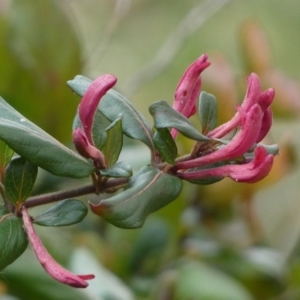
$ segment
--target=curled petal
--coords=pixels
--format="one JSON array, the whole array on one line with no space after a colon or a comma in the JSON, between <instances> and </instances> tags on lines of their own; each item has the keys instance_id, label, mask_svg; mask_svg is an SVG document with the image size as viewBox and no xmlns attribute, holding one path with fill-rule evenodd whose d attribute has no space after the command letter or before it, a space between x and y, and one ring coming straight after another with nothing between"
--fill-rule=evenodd
<instances>
[{"instance_id":1,"label":"curled petal","mask_svg":"<svg viewBox=\"0 0 300 300\"><path fill-rule=\"evenodd\" d=\"M258 76L254 73L252 73L247 79L248 86L247 89L245 97L241 106L244 111L247 112L250 110L253 105L257 104L260 98L261 92L260 81ZM231 131L236 127L240 125L241 121L240 111L238 111L233 118L229 121L216 128L212 131L209 133L209 137L215 138L219 138L223 137Z\"/></svg>"},{"instance_id":2,"label":"curled petal","mask_svg":"<svg viewBox=\"0 0 300 300\"><path fill-rule=\"evenodd\" d=\"M180 162L175 165L179 169L186 169L193 168L214 163L219 161L228 160L234 159L246 153L255 143L258 137L261 127L263 113L259 105L255 104L248 112L244 112L242 107L240 108L241 114L243 117L241 130L239 131L230 143L212 153L187 161Z\"/></svg>"},{"instance_id":3,"label":"curled petal","mask_svg":"<svg viewBox=\"0 0 300 300\"><path fill-rule=\"evenodd\" d=\"M186 105L181 112L181 114L182 114L188 118L192 116L196 113L197 107L196 109L196 104L199 97L201 85L201 79L199 78L196 82L194 88L190 97L190 101L191 105L190 106ZM174 128L172 128L171 133L172 138L175 140L178 134L178 130ZM177 108L176 110L178 110Z\"/></svg>"},{"instance_id":4,"label":"curled petal","mask_svg":"<svg viewBox=\"0 0 300 300\"><path fill-rule=\"evenodd\" d=\"M88 284L86 281L94 278L94 275L91 274L87 275L76 275L70 272L62 267L52 258L43 245L40 240L32 224L31 219L25 207L22 207L22 216L24 224L24 228L27 234L28 238L37 258L47 273L51 276L56 280L64 284L69 285L73 287L80 288L84 288L88 286Z\"/></svg>"},{"instance_id":5,"label":"curled petal","mask_svg":"<svg viewBox=\"0 0 300 300\"><path fill-rule=\"evenodd\" d=\"M208 57L204 54L204 55L200 56L196 61L191 64L185 72L178 85L176 89L175 95L175 99L173 104L173 108L184 115L184 116L189 117L196 112L196 103L199 96L201 84L201 80L199 77L202 71L210 65L210 62L207 62Z\"/></svg>"},{"instance_id":6,"label":"curled petal","mask_svg":"<svg viewBox=\"0 0 300 300\"><path fill-rule=\"evenodd\" d=\"M90 158L94 161L94 165L99 169L105 167L104 159L103 155L99 149L90 144L87 138L81 128L77 128L73 131L72 135L73 137L73 142L75 146L75 147L79 154L86 158Z\"/></svg>"},{"instance_id":7,"label":"curled petal","mask_svg":"<svg viewBox=\"0 0 300 300\"><path fill-rule=\"evenodd\" d=\"M272 125L272 112L270 108L267 108L264 112L261 126L259 134L256 141L258 143L266 136L270 129Z\"/></svg>"},{"instance_id":8,"label":"curled petal","mask_svg":"<svg viewBox=\"0 0 300 300\"><path fill-rule=\"evenodd\" d=\"M260 97L258 102L262 109L262 111L265 111L271 104L272 103L275 96L275 90L272 88L270 88L261 93Z\"/></svg>"},{"instance_id":9,"label":"curled petal","mask_svg":"<svg viewBox=\"0 0 300 300\"><path fill-rule=\"evenodd\" d=\"M248 86L247 89L245 97L241 106L242 106L245 111L249 111L250 108L254 105L258 103L261 93L261 89L260 80L257 74L253 73L251 73L247 79Z\"/></svg>"},{"instance_id":10,"label":"curled petal","mask_svg":"<svg viewBox=\"0 0 300 300\"><path fill-rule=\"evenodd\" d=\"M224 177L229 177L236 181L241 182L253 183L257 182L261 180L268 175L271 169L273 164L274 156L270 154L267 154L266 150L262 147L257 147L255 150L255 156L253 160L248 163L244 164L227 165L215 168L207 169L202 170L194 172L190 172L178 173L178 177L188 180L193 180L205 178Z\"/></svg>"},{"instance_id":11,"label":"curled petal","mask_svg":"<svg viewBox=\"0 0 300 300\"><path fill-rule=\"evenodd\" d=\"M117 80L115 76L108 74L106 74L99 77L92 82L85 93L79 105L79 117L81 122L83 126L83 130L90 144L94 145L91 130L92 132L92 127L96 110L101 99L106 93L110 89L114 86Z\"/></svg>"}]
</instances>

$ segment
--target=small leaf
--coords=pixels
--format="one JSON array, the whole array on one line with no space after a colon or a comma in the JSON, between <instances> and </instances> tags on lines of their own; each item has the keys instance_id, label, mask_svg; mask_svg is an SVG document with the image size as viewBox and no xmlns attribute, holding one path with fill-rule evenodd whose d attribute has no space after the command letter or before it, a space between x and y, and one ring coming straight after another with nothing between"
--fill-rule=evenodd
<instances>
[{"instance_id":1,"label":"small leaf","mask_svg":"<svg viewBox=\"0 0 300 300\"><path fill-rule=\"evenodd\" d=\"M103 121L104 117L99 111L96 111L92 130L92 134L94 143L97 148L101 150L103 147L105 143L107 138L106 127L104 120ZM82 125L79 118L78 111L74 119L72 127L73 131L77 128L82 128Z\"/></svg>"},{"instance_id":2,"label":"small leaf","mask_svg":"<svg viewBox=\"0 0 300 300\"><path fill-rule=\"evenodd\" d=\"M33 188L37 175L38 171L38 167L22 157L19 157L12 160L8 166L6 170L4 179L4 183L6 194L8 198L11 202L15 204L24 202L30 194Z\"/></svg>"},{"instance_id":3,"label":"small leaf","mask_svg":"<svg viewBox=\"0 0 300 300\"><path fill-rule=\"evenodd\" d=\"M49 209L34 218L33 222L39 225L44 226L52 226L56 227L61 226L66 226L78 223L84 219L87 214L88 210L85 204L78 200L74 199L67 199L62 201L61 201L54 205Z\"/></svg>"},{"instance_id":4,"label":"small leaf","mask_svg":"<svg viewBox=\"0 0 300 300\"><path fill-rule=\"evenodd\" d=\"M155 147L158 151L163 159L165 161L173 165L174 165L178 152L176 144L167 128L162 128L164 129L157 129L153 136L153 140Z\"/></svg>"},{"instance_id":5,"label":"small leaf","mask_svg":"<svg viewBox=\"0 0 300 300\"><path fill-rule=\"evenodd\" d=\"M152 150L154 147L152 139L152 133L151 128L148 123L144 116L139 113L135 108L129 100L128 100L122 95L112 89L111 88L104 96L100 102L98 108L103 114L106 118L112 122L119 117L120 113L123 117L122 122L122 130L128 137L139 140L146 144Z\"/></svg>"},{"instance_id":6,"label":"small leaf","mask_svg":"<svg viewBox=\"0 0 300 300\"><path fill-rule=\"evenodd\" d=\"M21 156L25 158L32 163L56 175L61 176L80 178L89 176L94 170L94 166L86 160L60 143L37 126L20 114L0 97L0 138L12 149Z\"/></svg>"},{"instance_id":7,"label":"small leaf","mask_svg":"<svg viewBox=\"0 0 300 300\"><path fill-rule=\"evenodd\" d=\"M165 206L177 198L182 188L182 181L176 177L163 172L156 168L151 166L144 167L130 178L128 184L122 193L121 192L107 199L103 200L97 205L90 203L91 210L96 214L102 217L107 221L118 227L125 228L137 228L142 226L147 216L151 213Z\"/></svg>"},{"instance_id":8,"label":"small leaf","mask_svg":"<svg viewBox=\"0 0 300 300\"><path fill-rule=\"evenodd\" d=\"M162 100L154 103L149 107L149 113L153 116L154 120L155 128L159 129L164 128L175 128L185 136L191 139L202 141L207 141L210 139L198 132L187 118L175 110L171 107L169 105L166 101Z\"/></svg>"},{"instance_id":9,"label":"small leaf","mask_svg":"<svg viewBox=\"0 0 300 300\"><path fill-rule=\"evenodd\" d=\"M151 128L148 123L146 119L137 111L130 101L116 91L111 88L101 100L98 108L103 114L106 118L112 122L118 118L121 113L123 115L122 130L128 137L139 140L145 143L150 149L154 148L152 140L152 133ZM83 96L92 81L86 77L81 75L77 75L74 79L67 82L68 86L78 95Z\"/></svg>"},{"instance_id":10,"label":"small leaf","mask_svg":"<svg viewBox=\"0 0 300 300\"><path fill-rule=\"evenodd\" d=\"M13 150L8 147L8 146L4 141L0 140L0 167L1 169L5 169L5 168L8 164L13 156L14 152Z\"/></svg>"},{"instance_id":11,"label":"small leaf","mask_svg":"<svg viewBox=\"0 0 300 300\"><path fill-rule=\"evenodd\" d=\"M23 224L21 219L10 213L9 213L5 207L0 207L0 241L1 239L0 248L0 271L17 259L25 250L27 246L28 242L27 237L23 228Z\"/></svg>"},{"instance_id":12,"label":"small leaf","mask_svg":"<svg viewBox=\"0 0 300 300\"><path fill-rule=\"evenodd\" d=\"M200 119L200 120L202 127L202 134L206 134L215 128L217 123L217 102L215 96L211 94L207 93L203 91L200 95L198 105L198 112Z\"/></svg>"},{"instance_id":13,"label":"small leaf","mask_svg":"<svg viewBox=\"0 0 300 300\"><path fill-rule=\"evenodd\" d=\"M67 85L78 95L82 97L92 82L92 80L86 77L81 75L78 75L72 80L67 81Z\"/></svg>"},{"instance_id":14,"label":"small leaf","mask_svg":"<svg viewBox=\"0 0 300 300\"><path fill-rule=\"evenodd\" d=\"M102 151L104 155L107 166L111 166L115 164L117 161L119 157L123 144L122 120L122 119L123 118L117 118L106 130L107 134L107 138L102 150Z\"/></svg>"},{"instance_id":15,"label":"small leaf","mask_svg":"<svg viewBox=\"0 0 300 300\"><path fill-rule=\"evenodd\" d=\"M121 177L131 177L133 173L130 165L124 162L119 162L109 168L100 170L101 175L108 177L112 177L116 178Z\"/></svg>"}]
</instances>

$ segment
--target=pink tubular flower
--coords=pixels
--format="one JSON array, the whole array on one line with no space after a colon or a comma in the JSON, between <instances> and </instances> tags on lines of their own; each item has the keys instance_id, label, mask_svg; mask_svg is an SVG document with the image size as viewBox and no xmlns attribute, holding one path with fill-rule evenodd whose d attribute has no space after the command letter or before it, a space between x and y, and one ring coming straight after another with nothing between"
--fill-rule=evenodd
<instances>
[{"instance_id":1,"label":"pink tubular flower","mask_svg":"<svg viewBox=\"0 0 300 300\"><path fill-rule=\"evenodd\" d=\"M174 109L179 112L183 115L188 118L196 113L196 104L200 93L201 83L200 73L211 64L207 62L208 56L204 54L201 56L188 67L180 81L176 89L175 95L175 99L173 105ZM172 129L171 134L174 139L176 138L178 132L176 129Z\"/></svg>"},{"instance_id":2,"label":"pink tubular flower","mask_svg":"<svg viewBox=\"0 0 300 300\"><path fill-rule=\"evenodd\" d=\"M52 258L43 245L40 240L32 224L31 219L25 207L23 205L22 212L22 216L24 224L24 228L27 234L28 238L37 258L47 273L51 276L56 280L62 283L73 287L80 288L84 288L88 286L87 280L93 279L95 276L91 274L87 275L76 275L70 272L62 267Z\"/></svg>"},{"instance_id":3,"label":"pink tubular flower","mask_svg":"<svg viewBox=\"0 0 300 300\"><path fill-rule=\"evenodd\" d=\"M255 104L259 104L263 112L264 113L273 101L275 94L274 89L271 88L261 93L261 89L259 77L253 72L247 79L248 86L245 98L241 106L246 112ZM213 130L209 133L209 137L216 138L220 138L227 134L235 128L240 125L241 119L240 113L238 111L233 118L229 121Z\"/></svg>"},{"instance_id":4,"label":"pink tubular flower","mask_svg":"<svg viewBox=\"0 0 300 300\"><path fill-rule=\"evenodd\" d=\"M274 158L272 154L267 154L266 149L262 147L258 147L254 150L255 154L254 159L249 162L245 164L241 164L227 165L219 167L201 170L199 171L179 173L177 174L180 178L188 180L189 179L198 179L214 177L229 177L238 182L254 183L259 181L268 175L272 167Z\"/></svg>"},{"instance_id":5,"label":"pink tubular flower","mask_svg":"<svg viewBox=\"0 0 300 300\"><path fill-rule=\"evenodd\" d=\"M82 129L77 127L73 132L73 142L77 151L84 157L92 159L96 168L99 169L104 168L105 166L104 158L102 152L94 146L94 142L92 134L92 128L96 111L99 103L108 90L114 86L117 80L115 76L108 74L106 74L99 77L92 82L85 93L79 105L78 111L80 120L82 125Z\"/></svg>"},{"instance_id":6,"label":"pink tubular flower","mask_svg":"<svg viewBox=\"0 0 300 300\"><path fill-rule=\"evenodd\" d=\"M185 169L198 167L209 164L224 160L228 160L237 158L242 155L246 153L252 147L256 141L261 128L262 116L263 118L262 112L260 107L257 103L248 111L250 112L245 112L241 106L239 111L242 116L242 128L230 142L226 145L212 153L190 160L177 163L176 166L179 169Z\"/></svg>"},{"instance_id":7,"label":"pink tubular flower","mask_svg":"<svg viewBox=\"0 0 300 300\"><path fill-rule=\"evenodd\" d=\"M116 84L117 79L114 75L106 74L101 76L94 80L88 88L83 97L79 106L79 117L82 124L85 135L90 143L94 145L92 134L92 127L94 119L95 114L98 106L101 99L106 93L110 89Z\"/></svg>"}]
</instances>

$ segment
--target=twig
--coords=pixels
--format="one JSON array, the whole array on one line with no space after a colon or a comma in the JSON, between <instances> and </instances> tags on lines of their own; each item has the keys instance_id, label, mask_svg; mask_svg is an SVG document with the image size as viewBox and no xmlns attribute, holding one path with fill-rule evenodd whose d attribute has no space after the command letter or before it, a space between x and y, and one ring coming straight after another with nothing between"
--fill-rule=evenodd
<instances>
[{"instance_id":1,"label":"twig","mask_svg":"<svg viewBox=\"0 0 300 300\"><path fill-rule=\"evenodd\" d=\"M88 185L79 188L63 191L59 191L51 193L35 196L28 198L24 204L25 207L28 208L55 202L70 198L77 197L89 194L94 194L96 191L95 187L92 183ZM113 188L122 187L128 180L128 178L119 178L117 179L113 179L109 180L102 185L99 189L99 191L104 192Z\"/></svg>"}]
</instances>

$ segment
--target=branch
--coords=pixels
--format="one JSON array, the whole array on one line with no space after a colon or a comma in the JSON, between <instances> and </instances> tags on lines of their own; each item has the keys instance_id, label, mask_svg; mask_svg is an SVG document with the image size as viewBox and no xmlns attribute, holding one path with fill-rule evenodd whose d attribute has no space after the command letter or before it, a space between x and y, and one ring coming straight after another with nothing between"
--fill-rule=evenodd
<instances>
[{"instance_id":1,"label":"branch","mask_svg":"<svg viewBox=\"0 0 300 300\"><path fill-rule=\"evenodd\" d=\"M59 191L47 194L35 196L28 198L24 204L25 207L28 208L51 203L63 200L69 198L77 197L89 194L94 194L96 191L95 187L93 184L91 184L78 188L64 191ZM111 179L103 183L101 187L99 188L99 192L103 193L111 189L116 188L120 188L124 186L127 182L129 178L118 178L116 179Z\"/></svg>"}]
</instances>

